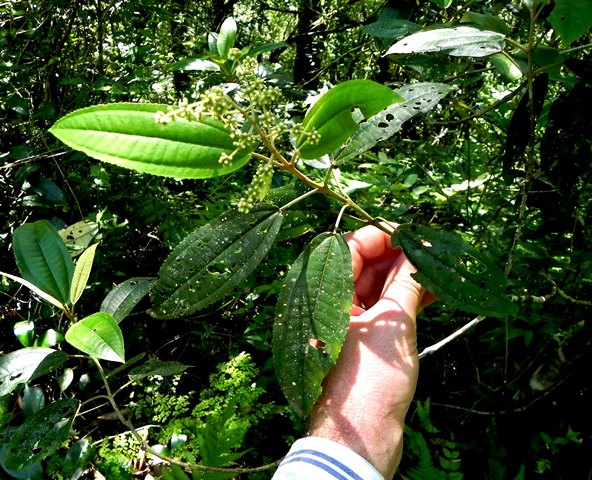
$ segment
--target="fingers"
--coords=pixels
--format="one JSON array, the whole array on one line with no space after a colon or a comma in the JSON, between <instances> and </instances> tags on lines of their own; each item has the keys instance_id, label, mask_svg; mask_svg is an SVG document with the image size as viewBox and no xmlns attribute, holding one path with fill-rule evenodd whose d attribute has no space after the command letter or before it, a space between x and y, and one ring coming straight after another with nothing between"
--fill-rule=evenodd
<instances>
[{"instance_id":1,"label":"fingers","mask_svg":"<svg viewBox=\"0 0 592 480\"><path fill-rule=\"evenodd\" d=\"M356 281L362 272L365 262L369 260L377 259L387 251L392 249L390 236L386 233L373 226L367 226L345 236L345 240L351 252L354 281Z\"/></svg>"},{"instance_id":2,"label":"fingers","mask_svg":"<svg viewBox=\"0 0 592 480\"><path fill-rule=\"evenodd\" d=\"M366 226L344 237L351 252L353 273L355 282L354 303L356 309L354 315L359 315L363 310L358 307L369 309L381 300L390 301L396 301L403 304L405 311L414 315L426 306L436 300L435 296L425 290L411 275L416 270L402 253L400 249L391 247L391 236L373 226Z\"/></svg>"}]
</instances>

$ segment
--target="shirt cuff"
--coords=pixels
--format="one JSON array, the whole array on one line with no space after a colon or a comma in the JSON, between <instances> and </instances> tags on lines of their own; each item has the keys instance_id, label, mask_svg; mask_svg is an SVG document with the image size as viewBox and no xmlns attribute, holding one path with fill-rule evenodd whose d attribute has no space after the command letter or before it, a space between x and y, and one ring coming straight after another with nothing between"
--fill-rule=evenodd
<instances>
[{"instance_id":1,"label":"shirt cuff","mask_svg":"<svg viewBox=\"0 0 592 480\"><path fill-rule=\"evenodd\" d=\"M347 447L331 440L319 437L306 437L296 441L279 466L272 480L305 480L309 479L320 480L384 480L383 476L365 459Z\"/></svg>"}]
</instances>

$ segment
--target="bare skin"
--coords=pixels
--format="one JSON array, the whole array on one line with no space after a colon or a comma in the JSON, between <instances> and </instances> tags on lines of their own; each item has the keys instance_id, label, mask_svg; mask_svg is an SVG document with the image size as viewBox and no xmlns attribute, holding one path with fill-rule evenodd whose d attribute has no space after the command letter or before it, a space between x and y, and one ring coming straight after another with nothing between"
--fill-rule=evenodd
<instances>
[{"instance_id":1,"label":"bare skin","mask_svg":"<svg viewBox=\"0 0 592 480\"><path fill-rule=\"evenodd\" d=\"M401 459L404 421L416 388L419 366L416 342L416 314L434 299L410 275L415 270L400 249L392 249L389 235L369 225L344 237L351 251L355 290L349 330L338 361L327 377L322 394L311 415L310 435L327 438L345 445L365 458L386 478L392 478Z\"/></svg>"}]
</instances>

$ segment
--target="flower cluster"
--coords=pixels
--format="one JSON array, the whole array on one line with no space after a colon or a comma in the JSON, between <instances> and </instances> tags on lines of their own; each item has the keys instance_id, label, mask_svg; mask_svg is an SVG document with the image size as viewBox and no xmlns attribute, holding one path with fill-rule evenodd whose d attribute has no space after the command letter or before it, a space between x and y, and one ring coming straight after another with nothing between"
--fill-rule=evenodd
<instances>
[{"instance_id":1,"label":"flower cluster","mask_svg":"<svg viewBox=\"0 0 592 480\"><path fill-rule=\"evenodd\" d=\"M272 143L282 136L288 134L295 136L301 135L291 120L280 88L265 81L258 72L259 66L255 58L243 56L239 50L228 53L237 64L234 71L239 83L238 89L235 84L229 84L225 87L215 86L204 92L197 102L189 103L187 99L180 101L177 106L169 107L167 112L157 112L155 118L158 123L165 124L175 120L202 121L208 118L222 123L229 132L235 149L230 153L222 153L219 160L221 165L229 166L237 155L246 151L253 150L260 140L260 135L265 135ZM311 132L310 137L318 136L317 132Z\"/></svg>"},{"instance_id":2,"label":"flower cluster","mask_svg":"<svg viewBox=\"0 0 592 480\"><path fill-rule=\"evenodd\" d=\"M242 213L248 213L256 203L263 200L270 188L273 175L273 167L271 163L267 162L263 162L258 167L252 180L251 184L243 196L239 201L237 207L238 211Z\"/></svg>"}]
</instances>

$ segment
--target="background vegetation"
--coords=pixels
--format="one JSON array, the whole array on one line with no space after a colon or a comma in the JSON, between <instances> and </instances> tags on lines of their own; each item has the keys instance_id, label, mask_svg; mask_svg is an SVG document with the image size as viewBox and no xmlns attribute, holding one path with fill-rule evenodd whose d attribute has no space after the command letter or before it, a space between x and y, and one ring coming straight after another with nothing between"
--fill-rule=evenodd
<instances>
[{"instance_id":1,"label":"background vegetation","mask_svg":"<svg viewBox=\"0 0 592 480\"><path fill-rule=\"evenodd\" d=\"M94 313L113 286L133 277L154 277L170 250L195 228L203 225L237 204L253 175L247 168L212 181L168 179L134 172L98 162L66 148L47 132L57 119L78 108L114 101L176 103L184 97L194 101L204 89L221 81L218 73L203 70L196 60L205 58L208 31L217 31L225 18L233 16L239 25L237 47L282 42L259 56L268 76L284 88L294 118L304 114L303 100L327 86L355 78L371 79L394 88L416 81L441 82L453 89L430 115L406 123L399 133L355 162L340 164L339 177L346 190L367 212L393 220L437 225L488 251L508 277L518 313L505 319L485 318L466 334L423 358L415 408L410 412L406 451L399 478L582 479L592 476L590 407L590 315L592 304L591 200L592 66L590 62L592 11L586 0L541 1L435 0L430 2L355 0L238 1L234 0L91 2L55 0L35 3L14 1L0 3L0 263L4 272L18 274L12 247L13 230L25 223L47 218L58 230L84 220L100 242L88 286L76 307L80 316ZM152 447L162 445L164 453L186 463L241 468L261 466L279 459L305 427L287 405L275 377L271 357L272 317L282 278L314 231L332 228L339 206L317 200L304 235L274 245L266 261L230 299L185 318L158 320L145 313L151 305L146 297L122 323L128 362L122 370L107 361L104 373L87 357L72 355L67 364L0 397L1 474L13 478L185 478L178 467L162 468L117 418L108 397L112 393L126 421L132 423ZM5 356L24 347L48 345L67 330L68 318L4 276L0 285L0 349ZM432 52L385 52L403 36L445 24L475 25L506 35L504 52L486 56L457 56L439 46ZM475 317L440 302L423 313L419 321L420 351L459 329ZM19 472L5 463L11 438L29 438L23 424L54 427L52 443L30 447L47 453ZM43 406L74 398L83 402L73 427L55 428ZM243 473L194 473L195 478L271 478L273 468ZM146 371L132 369L150 358L155 362ZM2 371L3 388L13 380ZM112 392L105 392L104 377L108 377ZM345 229L359 224L345 219Z\"/></svg>"}]
</instances>

